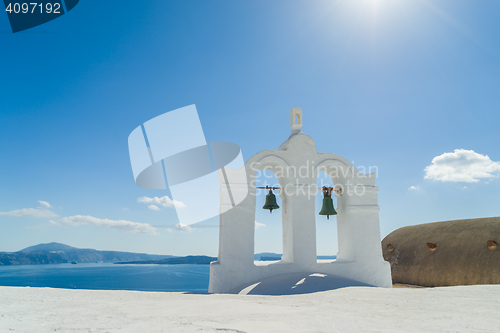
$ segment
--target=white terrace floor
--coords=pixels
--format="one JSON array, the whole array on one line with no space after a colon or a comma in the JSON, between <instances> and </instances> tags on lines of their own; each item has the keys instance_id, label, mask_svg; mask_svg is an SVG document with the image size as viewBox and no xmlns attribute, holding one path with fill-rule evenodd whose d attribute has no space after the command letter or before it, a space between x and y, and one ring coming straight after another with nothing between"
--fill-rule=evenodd
<instances>
[{"instance_id":1,"label":"white terrace floor","mask_svg":"<svg viewBox=\"0 0 500 333\"><path fill-rule=\"evenodd\" d=\"M399 288L351 287L309 294L278 296L164 293L154 292L71 290L61 289L0 287L0 332L195 332L387 332L493 332L500 326L500 285L484 285L435 288Z\"/></svg>"}]
</instances>

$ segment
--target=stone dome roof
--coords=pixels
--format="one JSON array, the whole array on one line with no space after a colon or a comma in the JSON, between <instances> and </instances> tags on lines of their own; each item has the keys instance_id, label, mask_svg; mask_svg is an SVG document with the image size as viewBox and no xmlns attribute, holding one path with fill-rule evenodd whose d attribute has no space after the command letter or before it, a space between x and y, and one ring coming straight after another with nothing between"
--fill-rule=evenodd
<instances>
[{"instance_id":1,"label":"stone dome roof","mask_svg":"<svg viewBox=\"0 0 500 333\"><path fill-rule=\"evenodd\" d=\"M404 227L396 230L386 236L382 242L383 258L391 264L392 282L425 286L441 286L487 284L500 284L500 249L498 245L500 241L500 217L493 217L489 218L483 218L430 223Z\"/></svg>"}]
</instances>

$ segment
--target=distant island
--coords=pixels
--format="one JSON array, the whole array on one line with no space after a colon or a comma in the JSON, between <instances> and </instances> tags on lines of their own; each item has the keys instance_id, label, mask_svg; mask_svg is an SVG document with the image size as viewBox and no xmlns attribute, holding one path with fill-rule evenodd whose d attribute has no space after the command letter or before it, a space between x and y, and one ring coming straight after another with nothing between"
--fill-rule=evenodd
<instances>
[{"instance_id":1,"label":"distant island","mask_svg":"<svg viewBox=\"0 0 500 333\"><path fill-rule=\"evenodd\" d=\"M15 265L49 264L70 263L78 263L111 262L117 264L164 264L168 265L181 264L190 264L207 265L211 262L216 261L218 257L213 257L201 255L178 256L168 255L159 255L140 253L113 251L101 251L93 249L82 249L59 243L53 242L28 247L17 252L0 252L0 266ZM266 252L253 255L255 261L273 261L281 259L282 254ZM335 259L337 256L318 256L318 259Z\"/></svg>"},{"instance_id":2,"label":"distant island","mask_svg":"<svg viewBox=\"0 0 500 333\"><path fill-rule=\"evenodd\" d=\"M217 257L203 256L187 256L183 257L175 257L159 260L137 261L117 262L114 264L178 264L202 264L200 265L209 264L212 262L217 260ZM282 254L265 252L263 253L259 253L254 255L254 261L276 261L281 260ZM317 259L336 259L336 256L318 256Z\"/></svg>"},{"instance_id":3,"label":"distant island","mask_svg":"<svg viewBox=\"0 0 500 333\"><path fill-rule=\"evenodd\" d=\"M272 261L281 260L282 254L273 253L267 252L262 252L264 253L259 253L254 255L254 260L257 261ZM324 259L336 259L336 255L319 255L318 257L317 255L317 259L323 260Z\"/></svg>"},{"instance_id":4,"label":"distant island","mask_svg":"<svg viewBox=\"0 0 500 333\"><path fill-rule=\"evenodd\" d=\"M54 243L40 244L26 248L17 252L0 252L0 265L21 265L40 264L77 263L107 262L139 261L144 260L160 260L175 257L171 255L154 255L142 253L137 253L114 251L101 251L93 249L81 249L58 243Z\"/></svg>"},{"instance_id":5,"label":"distant island","mask_svg":"<svg viewBox=\"0 0 500 333\"><path fill-rule=\"evenodd\" d=\"M207 265L214 261L217 261L217 257L203 256L186 256L184 257L176 257L159 260L137 261L117 262L114 264L165 264L169 265L178 264L190 264Z\"/></svg>"}]
</instances>

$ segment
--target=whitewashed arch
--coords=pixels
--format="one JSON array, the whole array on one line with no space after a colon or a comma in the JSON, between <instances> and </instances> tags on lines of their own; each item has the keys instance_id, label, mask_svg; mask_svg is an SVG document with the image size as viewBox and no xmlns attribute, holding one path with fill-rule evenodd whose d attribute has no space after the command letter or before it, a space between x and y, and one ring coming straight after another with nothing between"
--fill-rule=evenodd
<instances>
[{"instance_id":1,"label":"whitewashed arch","mask_svg":"<svg viewBox=\"0 0 500 333\"><path fill-rule=\"evenodd\" d=\"M247 177L251 186L249 190L251 195L256 193L256 188L251 184L255 184L256 174L261 170L268 170L274 174L278 180L282 190L284 188L288 180L280 171L281 170L289 168L291 166L283 159L273 155L268 155L263 157L257 156L252 158L246 163ZM280 196L282 204L281 208L282 210L282 234L283 254L281 262L292 262L293 260L292 250L290 244L290 240L291 222L286 217L287 198L284 192L280 190L277 194ZM254 242L253 246L255 247L255 228L253 231L252 238ZM256 212L254 208L253 220L255 221ZM256 196L254 196L254 200L256 200ZM252 205L256 206L256 203Z\"/></svg>"}]
</instances>

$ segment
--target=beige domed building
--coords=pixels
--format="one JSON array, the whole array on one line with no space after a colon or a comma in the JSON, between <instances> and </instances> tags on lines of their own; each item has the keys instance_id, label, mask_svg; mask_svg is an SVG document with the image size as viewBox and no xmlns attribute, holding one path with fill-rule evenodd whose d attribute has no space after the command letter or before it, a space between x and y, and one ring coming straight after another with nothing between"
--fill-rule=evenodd
<instances>
[{"instance_id":1,"label":"beige domed building","mask_svg":"<svg viewBox=\"0 0 500 333\"><path fill-rule=\"evenodd\" d=\"M500 241L500 217L448 221L409 226L398 229L386 236L382 242L383 253L384 259L390 263L393 283L398 283L425 286L442 286L488 284L500 284L500 249L498 245Z\"/></svg>"}]
</instances>

